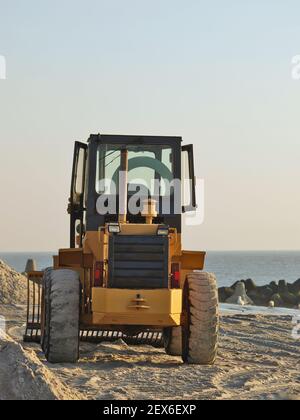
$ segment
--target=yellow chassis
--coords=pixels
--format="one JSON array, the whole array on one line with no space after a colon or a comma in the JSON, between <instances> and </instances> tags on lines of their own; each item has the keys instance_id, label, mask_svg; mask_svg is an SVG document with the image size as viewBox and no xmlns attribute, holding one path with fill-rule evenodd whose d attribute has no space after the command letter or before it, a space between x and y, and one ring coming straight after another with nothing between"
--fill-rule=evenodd
<instances>
[{"instance_id":1,"label":"yellow chassis","mask_svg":"<svg viewBox=\"0 0 300 420\"><path fill-rule=\"evenodd\" d=\"M185 280L187 275L195 270L203 270L206 252L186 251L182 250L181 237L174 228L170 233L169 272L171 272L171 264L176 263L180 265L181 273L181 280L180 289L135 290L113 289L106 287L108 272L106 268L103 287L95 288L91 287L93 278L94 265L95 261L108 262L108 245L109 235L106 228L95 232L87 232L84 241L82 248L70 249L61 249L58 255L54 257L54 269L72 269L79 273L82 285L83 297L81 304L80 326L82 330L89 329L96 330L121 329L126 326L131 327L162 328L178 326L182 325L182 297ZM41 328L43 308L42 304L42 279L43 273L29 273L28 288L28 305L26 339L30 341L37 339ZM129 234L153 235L158 227L154 225L129 225L122 225L122 234L131 235ZM29 291L33 288L33 294Z\"/></svg>"},{"instance_id":2,"label":"yellow chassis","mask_svg":"<svg viewBox=\"0 0 300 420\"><path fill-rule=\"evenodd\" d=\"M171 263L179 263L181 271L181 289L131 290L106 288L108 270L105 268L104 287L96 288L90 288L90 281L95 261L108 262L108 250L109 234L106 226L95 232L87 232L83 244L83 248L69 249L61 249L58 256L54 258L54 268L70 268L79 272L84 294L89 297L89 304L84 307L83 303L81 314L81 325L91 327L120 326L133 326L172 327L181 325L182 305L182 290L186 277L191 271L204 269L205 252L187 251L182 250L181 235L177 233L176 229L170 229L169 272L171 272ZM155 235L157 230L157 225L145 225L123 224L121 228L121 235Z\"/></svg>"},{"instance_id":3,"label":"yellow chassis","mask_svg":"<svg viewBox=\"0 0 300 420\"><path fill-rule=\"evenodd\" d=\"M93 288L92 291L92 314L90 318L91 324L96 325L139 325L161 327L179 326L181 324L182 302L182 290L131 290L109 289L103 289Z\"/></svg>"}]
</instances>

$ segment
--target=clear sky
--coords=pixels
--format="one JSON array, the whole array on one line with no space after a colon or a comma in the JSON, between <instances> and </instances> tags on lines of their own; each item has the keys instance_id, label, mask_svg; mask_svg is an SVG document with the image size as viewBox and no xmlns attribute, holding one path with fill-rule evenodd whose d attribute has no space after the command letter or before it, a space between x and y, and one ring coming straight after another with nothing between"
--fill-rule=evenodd
<instances>
[{"instance_id":1,"label":"clear sky","mask_svg":"<svg viewBox=\"0 0 300 420\"><path fill-rule=\"evenodd\" d=\"M80 0L0 0L0 54L7 58L7 80L0 80L0 181L1 189L0 222L0 251L46 251L68 246L68 218L66 213L74 140L87 140L90 133L182 135L187 143L195 143L197 175L206 180L206 217L203 226L185 230L185 246L194 249L246 250L253 249L300 249L300 215L300 117L300 83L291 79L291 58L300 53L300 4L298 0L254 0L250 2L236 0L188 1L170 0Z\"/></svg>"}]
</instances>

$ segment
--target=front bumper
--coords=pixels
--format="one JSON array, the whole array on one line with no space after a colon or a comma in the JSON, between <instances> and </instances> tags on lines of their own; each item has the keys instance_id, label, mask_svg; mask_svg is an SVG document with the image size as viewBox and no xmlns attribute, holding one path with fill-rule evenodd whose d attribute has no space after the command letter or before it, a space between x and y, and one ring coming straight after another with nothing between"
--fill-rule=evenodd
<instances>
[{"instance_id":1,"label":"front bumper","mask_svg":"<svg viewBox=\"0 0 300 420\"><path fill-rule=\"evenodd\" d=\"M92 325L137 325L161 327L167 327L178 326L181 324L182 302L182 290L154 289L156 290L135 290L113 289L93 288L92 293Z\"/></svg>"}]
</instances>

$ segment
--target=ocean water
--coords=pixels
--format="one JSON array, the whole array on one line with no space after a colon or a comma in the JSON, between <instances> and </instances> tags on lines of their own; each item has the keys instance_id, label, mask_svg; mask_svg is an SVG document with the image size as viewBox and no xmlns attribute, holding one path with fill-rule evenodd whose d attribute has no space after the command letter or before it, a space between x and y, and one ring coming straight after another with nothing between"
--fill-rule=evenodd
<instances>
[{"instance_id":1,"label":"ocean water","mask_svg":"<svg viewBox=\"0 0 300 420\"><path fill-rule=\"evenodd\" d=\"M300 251L267 251L261 252L257 251L249 252L219 252L213 251L207 253L207 257L205 270L213 272L217 275L219 286L229 286L238 280L252 278L259 285L263 285L273 281L284 279L289 282L293 282L300 278ZM55 253L0 253L0 259L4 261L15 269L20 272L24 271L27 259L34 258L37 262L39 270L43 269L52 265L52 257Z\"/></svg>"},{"instance_id":2,"label":"ocean water","mask_svg":"<svg viewBox=\"0 0 300 420\"><path fill-rule=\"evenodd\" d=\"M47 252L43 253L37 252L25 253L27 252L9 253L0 253L0 259L13 268L19 272L24 272L26 265L27 259L35 259L37 263L37 269L40 270L49 267L53 265L53 260L52 258L55 253Z\"/></svg>"},{"instance_id":3,"label":"ocean water","mask_svg":"<svg viewBox=\"0 0 300 420\"><path fill-rule=\"evenodd\" d=\"M205 270L213 272L217 275L218 281L220 286L229 286L238 280L251 278L259 285L265 285L272 281L285 280L289 282L294 282L300 278L300 251L258 251L246 252L242 251L240 252L208 252L207 257Z\"/></svg>"}]
</instances>

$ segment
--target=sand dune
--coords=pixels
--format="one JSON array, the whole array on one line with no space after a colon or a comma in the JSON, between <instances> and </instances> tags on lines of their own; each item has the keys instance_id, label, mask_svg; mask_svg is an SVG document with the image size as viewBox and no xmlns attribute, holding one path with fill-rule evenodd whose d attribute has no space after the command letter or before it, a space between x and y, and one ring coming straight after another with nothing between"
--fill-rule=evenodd
<instances>
[{"instance_id":1,"label":"sand dune","mask_svg":"<svg viewBox=\"0 0 300 420\"><path fill-rule=\"evenodd\" d=\"M27 299L27 279L22 275L14 270L2 261L0 259L0 304L25 304Z\"/></svg>"},{"instance_id":2,"label":"sand dune","mask_svg":"<svg viewBox=\"0 0 300 420\"><path fill-rule=\"evenodd\" d=\"M0 330L0 400L67 400L80 398L73 389L72 391L41 362L38 357L36 351L30 350L24 350L22 346L14 341L13 339Z\"/></svg>"}]
</instances>

